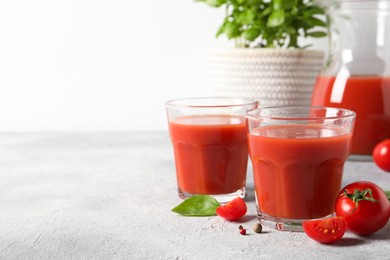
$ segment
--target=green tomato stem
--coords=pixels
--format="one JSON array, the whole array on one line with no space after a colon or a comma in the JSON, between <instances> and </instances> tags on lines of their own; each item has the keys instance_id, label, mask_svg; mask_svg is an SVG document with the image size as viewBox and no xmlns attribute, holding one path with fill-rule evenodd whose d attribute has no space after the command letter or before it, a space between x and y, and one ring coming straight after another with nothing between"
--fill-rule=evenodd
<instances>
[{"instance_id":1,"label":"green tomato stem","mask_svg":"<svg viewBox=\"0 0 390 260\"><path fill-rule=\"evenodd\" d=\"M353 213L358 207L358 203L363 200L368 201L370 201L374 203L380 203L379 201L373 198L372 191L372 190L368 188L361 191L357 189L355 189L353 193L348 193L347 190L344 190L344 196L348 197L350 199L354 202L355 202L355 207L353 211L350 213ZM388 193L387 195L389 195Z\"/></svg>"}]
</instances>

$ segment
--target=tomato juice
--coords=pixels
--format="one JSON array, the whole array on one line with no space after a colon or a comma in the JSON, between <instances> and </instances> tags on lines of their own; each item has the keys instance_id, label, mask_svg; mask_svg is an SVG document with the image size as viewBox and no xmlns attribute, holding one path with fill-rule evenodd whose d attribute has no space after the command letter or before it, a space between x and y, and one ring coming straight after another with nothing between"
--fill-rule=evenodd
<instances>
[{"instance_id":1,"label":"tomato juice","mask_svg":"<svg viewBox=\"0 0 390 260\"><path fill-rule=\"evenodd\" d=\"M353 76L345 79L333 77L320 76L317 80L316 85L314 89L312 103L313 106L323 106L344 108L352 110L356 113L356 119L352 141L351 154L371 155L376 144L386 139L390 138L390 77L381 77Z\"/></svg>"},{"instance_id":2,"label":"tomato juice","mask_svg":"<svg viewBox=\"0 0 390 260\"><path fill-rule=\"evenodd\" d=\"M245 119L243 116L219 116L208 115L206 116L186 116L176 117L173 121L169 122L170 134L174 149L176 170L178 186L181 191L192 194L227 194L235 192L245 187L248 156L247 137Z\"/></svg>"},{"instance_id":3,"label":"tomato juice","mask_svg":"<svg viewBox=\"0 0 390 260\"><path fill-rule=\"evenodd\" d=\"M266 126L253 129L248 136L249 150L254 172L254 179L257 204L261 213L275 218L296 219L307 219L320 218L334 213L335 200L340 188L344 163L348 156L350 148L351 134L343 128L331 127L319 125L294 125L280 125Z\"/></svg>"}]
</instances>

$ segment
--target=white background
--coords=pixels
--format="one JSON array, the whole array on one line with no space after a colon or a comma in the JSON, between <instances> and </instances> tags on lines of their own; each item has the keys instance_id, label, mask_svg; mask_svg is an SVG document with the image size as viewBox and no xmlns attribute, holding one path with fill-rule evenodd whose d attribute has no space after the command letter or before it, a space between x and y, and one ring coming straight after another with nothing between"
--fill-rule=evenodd
<instances>
[{"instance_id":1,"label":"white background","mask_svg":"<svg viewBox=\"0 0 390 260\"><path fill-rule=\"evenodd\" d=\"M167 129L164 104L168 99L208 95L207 58L208 50L215 47L232 45L223 38L216 40L215 33L223 18L223 10L215 9L191 0L142 1L128 0L7 0L0 2L0 132L19 131L159 131Z\"/></svg>"}]
</instances>

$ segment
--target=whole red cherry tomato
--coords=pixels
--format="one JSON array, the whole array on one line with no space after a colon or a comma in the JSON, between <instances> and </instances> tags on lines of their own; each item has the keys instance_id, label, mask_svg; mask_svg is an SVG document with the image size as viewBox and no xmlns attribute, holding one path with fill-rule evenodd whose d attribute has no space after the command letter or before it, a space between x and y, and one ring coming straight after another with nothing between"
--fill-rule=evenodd
<instances>
[{"instance_id":1,"label":"whole red cherry tomato","mask_svg":"<svg viewBox=\"0 0 390 260\"><path fill-rule=\"evenodd\" d=\"M355 182L348 185L341 190L336 200L335 209L336 215L344 218L347 224L347 229L352 232L359 235L369 235L381 229L388 221L390 214L390 203L384 191L374 183L366 181L358 181L360 182Z\"/></svg>"},{"instance_id":2,"label":"whole red cherry tomato","mask_svg":"<svg viewBox=\"0 0 390 260\"><path fill-rule=\"evenodd\" d=\"M232 221L238 220L238 219L246 214L247 210L247 206L245 202L242 198L238 197L224 205L218 206L216 210L216 213L221 217L227 220Z\"/></svg>"},{"instance_id":3,"label":"whole red cherry tomato","mask_svg":"<svg viewBox=\"0 0 390 260\"><path fill-rule=\"evenodd\" d=\"M374 161L377 165L377 166L385 171L386 171L390 172L390 139L383 141L376 145L373 151L373 157Z\"/></svg>"},{"instance_id":4,"label":"whole red cherry tomato","mask_svg":"<svg viewBox=\"0 0 390 260\"><path fill-rule=\"evenodd\" d=\"M327 243L332 243L342 238L342 237L346 231L347 227L345 220L341 217L332 217L323 219L306 221L302 223L303 228L306 234L311 238L316 241L320 243L329 244Z\"/></svg>"}]
</instances>

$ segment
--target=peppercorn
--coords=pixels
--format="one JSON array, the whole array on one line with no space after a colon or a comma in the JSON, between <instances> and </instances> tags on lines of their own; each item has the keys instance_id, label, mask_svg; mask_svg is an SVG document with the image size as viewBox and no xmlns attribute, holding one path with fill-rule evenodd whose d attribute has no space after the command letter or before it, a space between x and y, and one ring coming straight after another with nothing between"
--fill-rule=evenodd
<instances>
[{"instance_id":1,"label":"peppercorn","mask_svg":"<svg viewBox=\"0 0 390 260\"><path fill-rule=\"evenodd\" d=\"M254 227L252 228L255 233L261 233L262 231L262 225L260 223L256 223L252 226Z\"/></svg>"}]
</instances>

